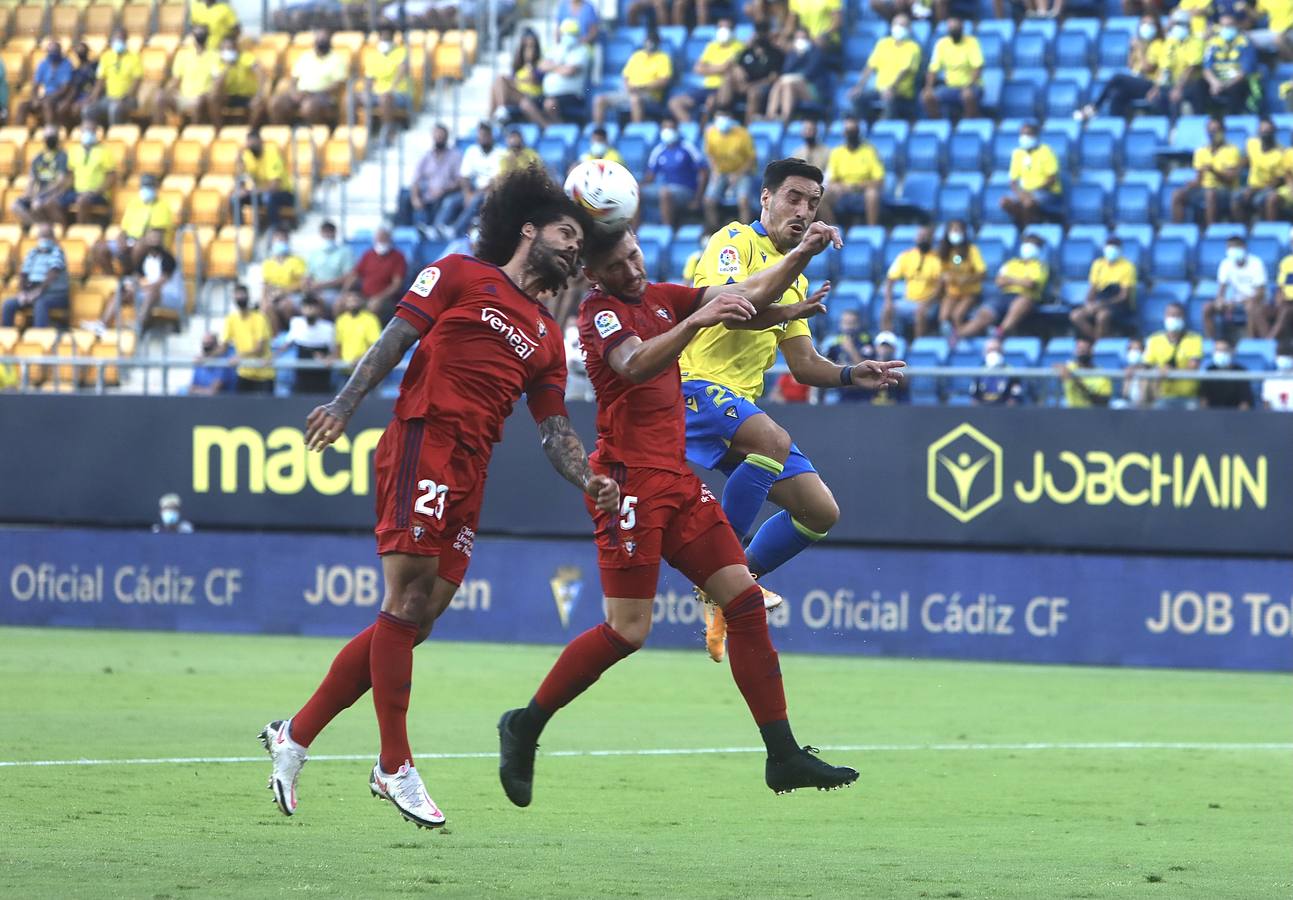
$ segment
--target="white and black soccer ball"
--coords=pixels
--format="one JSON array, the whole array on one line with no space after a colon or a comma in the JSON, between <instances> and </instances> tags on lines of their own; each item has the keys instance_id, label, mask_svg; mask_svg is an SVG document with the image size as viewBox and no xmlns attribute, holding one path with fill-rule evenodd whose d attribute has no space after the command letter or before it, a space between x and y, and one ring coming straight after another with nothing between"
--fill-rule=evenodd
<instances>
[{"instance_id":1,"label":"white and black soccer ball","mask_svg":"<svg viewBox=\"0 0 1293 900\"><path fill-rule=\"evenodd\" d=\"M564 190L568 197L588 212L594 222L609 229L620 228L630 223L636 214L639 206L639 187L635 178L624 166L612 161L598 159L581 162L571 170L565 181Z\"/></svg>"}]
</instances>

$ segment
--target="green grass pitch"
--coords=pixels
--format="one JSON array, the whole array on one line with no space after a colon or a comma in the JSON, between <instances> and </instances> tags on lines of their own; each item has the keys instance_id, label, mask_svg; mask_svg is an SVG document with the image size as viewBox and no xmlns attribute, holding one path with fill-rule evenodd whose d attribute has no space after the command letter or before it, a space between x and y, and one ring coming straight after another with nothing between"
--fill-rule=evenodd
<instances>
[{"instance_id":1,"label":"green grass pitch","mask_svg":"<svg viewBox=\"0 0 1293 900\"><path fill-rule=\"evenodd\" d=\"M286 820L272 805L256 733L267 720L293 713L316 684L341 640L0 628L0 761L256 756L255 761L0 767L0 897L372 897L411 894L445 897L783 897L1256 898L1293 896L1293 679L1277 675L1024 666L784 655L792 721L802 742L870 749L823 751L828 759L858 766L862 780L848 791L773 796L762 784L762 757L754 752L670 755L548 756L549 751L743 748L759 742L726 667L711 664L702 652L644 652L620 665L548 727L538 761L535 803L526 811L510 807L497 784L495 722L502 709L525 702L559 648L431 643L417 650L410 733L430 790L449 818L442 832L418 831L368 794L368 760L313 760L302 772L300 813ZM318 755L374 754L376 725L367 699L340 717L311 748ZM434 760L425 754L477 752L486 756Z\"/></svg>"}]
</instances>

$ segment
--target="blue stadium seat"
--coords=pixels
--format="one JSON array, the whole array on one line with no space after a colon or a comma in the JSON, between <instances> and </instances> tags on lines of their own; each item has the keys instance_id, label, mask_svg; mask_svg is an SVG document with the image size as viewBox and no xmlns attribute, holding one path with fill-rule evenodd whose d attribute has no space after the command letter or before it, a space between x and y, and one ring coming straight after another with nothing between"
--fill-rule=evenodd
<instances>
[{"instance_id":1,"label":"blue stadium seat","mask_svg":"<svg viewBox=\"0 0 1293 900\"><path fill-rule=\"evenodd\" d=\"M926 210L935 209L940 179L938 175L929 173L909 173L904 180L899 196L900 200Z\"/></svg>"},{"instance_id":2,"label":"blue stadium seat","mask_svg":"<svg viewBox=\"0 0 1293 900\"><path fill-rule=\"evenodd\" d=\"M913 340L909 348L909 354L921 354L929 356L935 361L935 365L943 365L947 362L949 354L948 342L945 338L938 336L924 336Z\"/></svg>"},{"instance_id":3,"label":"blue stadium seat","mask_svg":"<svg viewBox=\"0 0 1293 900\"><path fill-rule=\"evenodd\" d=\"M1273 369L1277 350L1276 341L1272 339L1242 338L1235 347L1236 361L1250 370L1257 371Z\"/></svg>"},{"instance_id":4,"label":"blue stadium seat","mask_svg":"<svg viewBox=\"0 0 1293 900\"><path fill-rule=\"evenodd\" d=\"M1060 282L1058 292L1058 305L1067 310L1084 305L1089 291L1089 285L1086 281L1071 280Z\"/></svg>"},{"instance_id":5,"label":"blue stadium seat","mask_svg":"<svg viewBox=\"0 0 1293 900\"><path fill-rule=\"evenodd\" d=\"M1101 252L1102 242L1098 242L1089 236L1075 238L1071 233L1059 248L1059 276L1064 279L1083 282L1087 279L1091 263Z\"/></svg>"},{"instance_id":6,"label":"blue stadium seat","mask_svg":"<svg viewBox=\"0 0 1293 900\"><path fill-rule=\"evenodd\" d=\"M1081 129L1080 124L1072 119L1071 110L1060 117L1052 117L1043 123L1040 134L1041 142L1050 147L1056 156L1062 173L1072 170L1075 166L1076 153L1074 149L1079 138Z\"/></svg>"},{"instance_id":7,"label":"blue stadium seat","mask_svg":"<svg viewBox=\"0 0 1293 900\"><path fill-rule=\"evenodd\" d=\"M1154 241L1154 231L1151 225L1124 223L1120 222L1113 231L1123 242L1123 254L1137 267L1139 279L1143 281L1148 277L1148 262L1152 245Z\"/></svg>"},{"instance_id":8,"label":"blue stadium seat","mask_svg":"<svg viewBox=\"0 0 1293 900\"><path fill-rule=\"evenodd\" d=\"M827 299L828 311L827 315L820 318L825 319L829 331L834 331L838 326L839 319L844 312L851 311L857 312L862 320L864 329L873 327L871 311L875 287L869 282L844 282L833 287Z\"/></svg>"},{"instance_id":9,"label":"blue stadium seat","mask_svg":"<svg viewBox=\"0 0 1293 900\"><path fill-rule=\"evenodd\" d=\"M948 145L949 167L950 172L982 172L985 166L986 156L984 140L978 132L959 130L951 136Z\"/></svg>"},{"instance_id":10,"label":"blue stadium seat","mask_svg":"<svg viewBox=\"0 0 1293 900\"><path fill-rule=\"evenodd\" d=\"M1107 197L1105 188L1094 180L1084 179L1070 187L1065 196L1067 207L1067 219L1070 223L1083 224L1101 224L1107 219Z\"/></svg>"},{"instance_id":11,"label":"blue stadium seat","mask_svg":"<svg viewBox=\"0 0 1293 900\"><path fill-rule=\"evenodd\" d=\"M973 224L976 217L977 193L967 185L948 182L944 185L939 193L938 206L938 220L944 222L956 219L963 220Z\"/></svg>"},{"instance_id":12,"label":"blue stadium seat","mask_svg":"<svg viewBox=\"0 0 1293 900\"><path fill-rule=\"evenodd\" d=\"M666 258L662 245L658 241L650 239L644 239L639 232L639 242L648 279L657 280L668 277L667 273L662 273L663 263Z\"/></svg>"},{"instance_id":13,"label":"blue stadium seat","mask_svg":"<svg viewBox=\"0 0 1293 900\"><path fill-rule=\"evenodd\" d=\"M616 148L623 158L626 166L631 172L644 174L651 147L640 135L625 135L617 140Z\"/></svg>"},{"instance_id":14,"label":"blue stadium seat","mask_svg":"<svg viewBox=\"0 0 1293 900\"><path fill-rule=\"evenodd\" d=\"M1256 136L1258 124L1258 117L1254 115L1239 115L1235 116L1227 116L1225 121L1227 141L1239 147L1241 151L1245 149L1248 139Z\"/></svg>"},{"instance_id":15,"label":"blue stadium seat","mask_svg":"<svg viewBox=\"0 0 1293 900\"><path fill-rule=\"evenodd\" d=\"M554 139L559 140L564 144L568 151L573 149L579 138L580 128L576 123L555 123L547 126L542 133L543 139Z\"/></svg>"},{"instance_id":16,"label":"blue stadium seat","mask_svg":"<svg viewBox=\"0 0 1293 900\"><path fill-rule=\"evenodd\" d=\"M1230 223L1223 223L1232 227L1212 226L1197 244L1194 270L1199 277L1215 278L1219 266L1226 253L1226 243L1229 237L1236 234L1243 237L1244 233L1242 226Z\"/></svg>"},{"instance_id":17,"label":"blue stadium seat","mask_svg":"<svg viewBox=\"0 0 1293 900\"><path fill-rule=\"evenodd\" d=\"M983 258L986 270L991 276L1010 258L1014 255L1013 245L1008 246L1001 238L989 236L979 238L974 242L978 247Z\"/></svg>"},{"instance_id":18,"label":"blue stadium seat","mask_svg":"<svg viewBox=\"0 0 1293 900\"><path fill-rule=\"evenodd\" d=\"M565 141L560 138L554 138L543 135L535 147L536 151L556 178L563 180L570 161L570 151Z\"/></svg>"},{"instance_id":19,"label":"blue stadium seat","mask_svg":"<svg viewBox=\"0 0 1293 900\"><path fill-rule=\"evenodd\" d=\"M1171 303L1187 304L1190 296L1190 284L1180 281L1163 281L1155 284L1137 304L1137 317L1142 335L1147 335L1162 328L1162 322L1165 309Z\"/></svg>"},{"instance_id":20,"label":"blue stadium seat","mask_svg":"<svg viewBox=\"0 0 1293 900\"><path fill-rule=\"evenodd\" d=\"M980 196L980 210L979 221L986 224L1011 224L1011 220L1000 206L1000 200L1012 192L1007 179L1003 173L995 172L991 177Z\"/></svg>"},{"instance_id":21,"label":"blue stadium seat","mask_svg":"<svg viewBox=\"0 0 1293 900\"><path fill-rule=\"evenodd\" d=\"M908 140L906 150L907 172L941 173L944 167L943 152L944 141L935 134L916 131Z\"/></svg>"},{"instance_id":22,"label":"blue stadium seat","mask_svg":"<svg viewBox=\"0 0 1293 900\"><path fill-rule=\"evenodd\" d=\"M1047 82L1048 74L1042 69L1019 70L1004 82L998 113L1004 118L1037 119L1041 86Z\"/></svg>"},{"instance_id":23,"label":"blue stadium seat","mask_svg":"<svg viewBox=\"0 0 1293 900\"><path fill-rule=\"evenodd\" d=\"M846 283L853 281L870 282L876 278L877 247L867 241L857 241L846 238L844 247L840 256L840 279Z\"/></svg>"},{"instance_id":24,"label":"blue stadium seat","mask_svg":"<svg viewBox=\"0 0 1293 900\"><path fill-rule=\"evenodd\" d=\"M1089 240L1094 243L1096 247L1102 247L1109 233L1108 227L1102 224L1080 224L1070 227L1066 235L1066 241L1081 239Z\"/></svg>"},{"instance_id":25,"label":"blue stadium seat","mask_svg":"<svg viewBox=\"0 0 1293 900\"><path fill-rule=\"evenodd\" d=\"M1078 166L1082 169L1118 169L1120 164L1119 142L1111 132L1087 129L1083 131L1078 143Z\"/></svg>"},{"instance_id":26,"label":"blue stadium seat","mask_svg":"<svg viewBox=\"0 0 1293 900\"><path fill-rule=\"evenodd\" d=\"M1013 336L1005 338L1002 345L1002 351L1008 363L1013 366L1028 367L1037 365L1041 357L1042 345L1040 338L1027 336Z\"/></svg>"},{"instance_id":27,"label":"blue stadium seat","mask_svg":"<svg viewBox=\"0 0 1293 900\"><path fill-rule=\"evenodd\" d=\"M879 38L888 26L884 21L859 21L858 26L863 30L855 30L846 37L843 47L845 60L845 70L851 73L860 72Z\"/></svg>"},{"instance_id":28,"label":"blue stadium seat","mask_svg":"<svg viewBox=\"0 0 1293 900\"><path fill-rule=\"evenodd\" d=\"M665 270L664 274L667 279L676 281L680 280L688 259L692 253L699 249L698 245L694 242L685 242L676 238L668 248L666 258L663 263Z\"/></svg>"},{"instance_id":29,"label":"blue stadium seat","mask_svg":"<svg viewBox=\"0 0 1293 900\"><path fill-rule=\"evenodd\" d=\"M1125 69L1132 38L1138 23L1136 17L1121 17L1106 20L1098 44L1098 57L1097 62L1098 66Z\"/></svg>"},{"instance_id":30,"label":"blue stadium seat","mask_svg":"<svg viewBox=\"0 0 1293 900\"><path fill-rule=\"evenodd\" d=\"M1013 64L1016 70L1023 68L1047 68L1051 62L1051 40L1056 27L1054 21L1026 20L1019 28L1012 45L1013 57ZM1049 25L1051 34L1047 34L1047 29L1036 26Z\"/></svg>"},{"instance_id":31,"label":"blue stadium seat","mask_svg":"<svg viewBox=\"0 0 1293 900\"><path fill-rule=\"evenodd\" d=\"M1065 363L1071 360L1075 351L1076 338L1070 336L1057 336L1049 338L1042 353L1040 364L1047 367Z\"/></svg>"},{"instance_id":32,"label":"blue stadium seat","mask_svg":"<svg viewBox=\"0 0 1293 900\"><path fill-rule=\"evenodd\" d=\"M658 122L631 122L625 125L621 136L621 140L631 136L635 136L643 140L649 148L654 147L659 140L659 132L660 128Z\"/></svg>"},{"instance_id":33,"label":"blue stadium seat","mask_svg":"<svg viewBox=\"0 0 1293 900\"><path fill-rule=\"evenodd\" d=\"M1178 117L1170 141L1171 147L1192 152L1207 143L1206 126L1209 117L1202 115L1193 115Z\"/></svg>"},{"instance_id":34,"label":"blue stadium seat","mask_svg":"<svg viewBox=\"0 0 1293 900\"><path fill-rule=\"evenodd\" d=\"M1016 29L1014 21L1010 19L994 19L989 16L982 19L976 24L975 33L983 47L985 58L985 66L987 62L987 46L985 40L995 42L1000 41L1002 55L999 65L1004 66L1013 65L1012 51Z\"/></svg>"},{"instance_id":35,"label":"blue stadium seat","mask_svg":"<svg viewBox=\"0 0 1293 900\"><path fill-rule=\"evenodd\" d=\"M1191 277L1191 247L1180 236L1160 235L1155 241L1151 250L1150 260L1151 276L1155 281L1162 280L1185 281Z\"/></svg>"},{"instance_id":36,"label":"blue stadium seat","mask_svg":"<svg viewBox=\"0 0 1293 900\"><path fill-rule=\"evenodd\" d=\"M1266 267L1270 281L1274 282L1280 260L1288 253L1289 244L1287 238L1283 239L1253 233L1249 236L1247 244L1249 252L1261 259ZM1275 290L1274 284L1271 290Z\"/></svg>"},{"instance_id":37,"label":"blue stadium seat","mask_svg":"<svg viewBox=\"0 0 1293 900\"><path fill-rule=\"evenodd\" d=\"M1169 171L1168 176L1161 189L1159 196L1159 219L1165 224L1171 221L1171 199L1174 192L1191 181L1195 174L1193 170L1188 168L1178 168Z\"/></svg>"},{"instance_id":38,"label":"blue stadium seat","mask_svg":"<svg viewBox=\"0 0 1293 900\"><path fill-rule=\"evenodd\" d=\"M1156 219L1155 212L1156 202L1162 183L1161 173L1154 171L1131 171L1124 174L1122 180L1113 196L1114 205L1113 216L1116 221L1122 223L1150 224Z\"/></svg>"},{"instance_id":39,"label":"blue stadium seat","mask_svg":"<svg viewBox=\"0 0 1293 900\"><path fill-rule=\"evenodd\" d=\"M982 91L980 107L982 112L991 115L999 111L1005 76L1004 69L984 67L981 74L981 85Z\"/></svg>"},{"instance_id":40,"label":"blue stadium seat","mask_svg":"<svg viewBox=\"0 0 1293 900\"><path fill-rule=\"evenodd\" d=\"M1095 363L1097 367L1116 369L1124 367L1129 338L1124 337L1104 337L1097 341L1094 347Z\"/></svg>"},{"instance_id":41,"label":"blue stadium seat","mask_svg":"<svg viewBox=\"0 0 1293 900\"><path fill-rule=\"evenodd\" d=\"M1090 68L1094 61L1094 40L1084 31L1074 25L1077 20L1069 20L1060 31L1054 43L1054 62L1057 67L1079 67Z\"/></svg>"},{"instance_id":42,"label":"blue stadium seat","mask_svg":"<svg viewBox=\"0 0 1293 900\"><path fill-rule=\"evenodd\" d=\"M1123 166L1128 169L1154 169L1158 167L1157 151L1166 145L1168 132L1168 120L1164 117L1142 117L1132 121L1123 144Z\"/></svg>"},{"instance_id":43,"label":"blue stadium seat","mask_svg":"<svg viewBox=\"0 0 1293 900\"><path fill-rule=\"evenodd\" d=\"M1019 130L1023 123L1029 119L1014 118L1012 119L1002 119L998 124L989 144L990 150L990 168L995 173L1005 173L1008 169L1012 153L1018 146Z\"/></svg>"},{"instance_id":44,"label":"blue stadium seat","mask_svg":"<svg viewBox=\"0 0 1293 900\"><path fill-rule=\"evenodd\" d=\"M1072 113L1084 104L1091 81L1090 70L1069 68L1055 70L1046 89L1044 104L1044 115L1048 118L1064 118L1071 121Z\"/></svg>"},{"instance_id":45,"label":"blue stadium seat","mask_svg":"<svg viewBox=\"0 0 1293 900\"><path fill-rule=\"evenodd\" d=\"M976 33L984 60L984 68L1004 68L1006 64L1006 43L1000 33L993 31L986 31L981 28Z\"/></svg>"},{"instance_id":46,"label":"blue stadium seat","mask_svg":"<svg viewBox=\"0 0 1293 900\"><path fill-rule=\"evenodd\" d=\"M641 240L651 240L666 248L676 240L674 230L669 226L661 224L642 224L636 230L637 237Z\"/></svg>"}]
</instances>

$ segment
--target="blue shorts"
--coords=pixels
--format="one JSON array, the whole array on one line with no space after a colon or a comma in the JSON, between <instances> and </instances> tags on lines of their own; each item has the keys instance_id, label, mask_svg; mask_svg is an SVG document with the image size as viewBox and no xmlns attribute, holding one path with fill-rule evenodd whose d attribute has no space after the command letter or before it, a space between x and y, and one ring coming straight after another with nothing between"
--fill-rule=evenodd
<instances>
[{"instance_id":1,"label":"blue shorts","mask_svg":"<svg viewBox=\"0 0 1293 900\"><path fill-rule=\"evenodd\" d=\"M720 471L729 476L737 465L724 459L729 451L732 438L743 422L753 416L765 413L756 404L719 385L703 380L688 380L682 385L686 406L686 453L689 463L707 469ZM807 473L815 473L816 469L796 445L792 444L790 452L778 481Z\"/></svg>"},{"instance_id":2,"label":"blue shorts","mask_svg":"<svg viewBox=\"0 0 1293 900\"><path fill-rule=\"evenodd\" d=\"M1044 214L1052 216L1061 216L1064 211L1064 202L1062 194L1046 190L1038 190L1031 193L1038 206Z\"/></svg>"}]
</instances>

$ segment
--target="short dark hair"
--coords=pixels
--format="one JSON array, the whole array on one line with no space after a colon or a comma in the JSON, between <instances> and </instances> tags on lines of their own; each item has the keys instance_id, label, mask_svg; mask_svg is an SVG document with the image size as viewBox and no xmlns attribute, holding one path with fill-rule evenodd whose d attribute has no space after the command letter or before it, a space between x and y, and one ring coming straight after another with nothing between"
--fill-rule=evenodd
<instances>
[{"instance_id":1,"label":"short dark hair","mask_svg":"<svg viewBox=\"0 0 1293 900\"><path fill-rule=\"evenodd\" d=\"M810 180L819 185L823 185L824 177L822 171L817 167L800 158L790 157L776 160L768 164L764 171L762 189L775 193L786 180L791 177L802 177Z\"/></svg>"},{"instance_id":2,"label":"short dark hair","mask_svg":"<svg viewBox=\"0 0 1293 900\"><path fill-rule=\"evenodd\" d=\"M521 229L527 222L540 228L567 216L578 221L586 237L592 229L591 221L586 212L569 198L540 164L514 170L495 181L488 192L479 214L479 236L475 243L475 255L482 260L498 265L504 265L512 258L521 240Z\"/></svg>"},{"instance_id":3,"label":"short dark hair","mask_svg":"<svg viewBox=\"0 0 1293 900\"><path fill-rule=\"evenodd\" d=\"M614 229L603 227L591 227L585 231L583 247L583 257L586 263L594 266L603 259L616 248L624 237L631 230L628 226Z\"/></svg>"}]
</instances>

